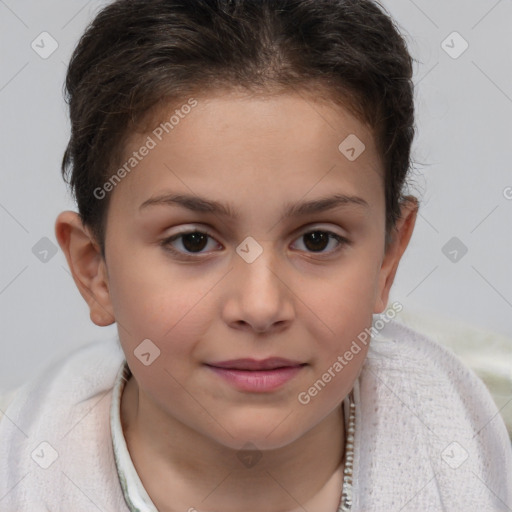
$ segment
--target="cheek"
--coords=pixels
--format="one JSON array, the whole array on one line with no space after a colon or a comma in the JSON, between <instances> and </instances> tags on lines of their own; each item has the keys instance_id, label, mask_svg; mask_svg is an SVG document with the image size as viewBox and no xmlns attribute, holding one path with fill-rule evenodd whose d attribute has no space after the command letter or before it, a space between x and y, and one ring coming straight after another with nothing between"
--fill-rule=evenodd
<instances>
[{"instance_id":1,"label":"cheek","mask_svg":"<svg viewBox=\"0 0 512 512\"><path fill-rule=\"evenodd\" d=\"M371 324L372 316L379 273L379 266L374 257L367 257L368 253L360 254L354 253L332 269L328 277L320 280L307 280L302 282L301 289L298 293L310 310L310 314L314 315L325 324L325 332L330 332L335 336L342 336L342 339L346 339L348 335L353 335Z\"/></svg>"},{"instance_id":2,"label":"cheek","mask_svg":"<svg viewBox=\"0 0 512 512\"><path fill-rule=\"evenodd\" d=\"M144 389L156 400L168 394L176 397L183 391L179 383L186 382L194 366L195 350L204 338L208 325L208 317L204 308L205 301L200 301L204 293L196 292L183 293L183 283L167 286L160 280L145 279L139 274L128 286L124 275L117 275L122 285L115 288L116 316L120 341L129 366L140 386Z\"/></svg>"},{"instance_id":3,"label":"cheek","mask_svg":"<svg viewBox=\"0 0 512 512\"><path fill-rule=\"evenodd\" d=\"M171 272L168 265L157 265L139 264L135 258L130 257L129 262L118 258L112 266L113 270L109 273L110 293L120 337L125 353L131 354L143 340L149 339L161 350L161 362L168 353L176 360L192 350L193 346L203 335L209 318L205 311L207 303L208 285L200 285L199 281L189 281L178 268Z\"/></svg>"}]
</instances>

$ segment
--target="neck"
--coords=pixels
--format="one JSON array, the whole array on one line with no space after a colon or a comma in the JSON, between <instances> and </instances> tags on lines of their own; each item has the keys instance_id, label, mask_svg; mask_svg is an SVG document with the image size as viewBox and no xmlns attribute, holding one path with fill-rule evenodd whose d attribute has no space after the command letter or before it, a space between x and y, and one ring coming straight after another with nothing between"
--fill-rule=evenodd
<instances>
[{"instance_id":1,"label":"neck","mask_svg":"<svg viewBox=\"0 0 512 512\"><path fill-rule=\"evenodd\" d=\"M278 449L245 451L242 458L240 451L224 446L157 409L154 404L140 393L136 381L131 377L126 384L121 401L121 420L128 449L137 472L146 490L159 511L201 511L211 510L227 512L251 511L266 512L325 512L338 510L343 479L343 461L345 437L343 407L339 406L303 436Z\"/></svg>"}]
</instances>

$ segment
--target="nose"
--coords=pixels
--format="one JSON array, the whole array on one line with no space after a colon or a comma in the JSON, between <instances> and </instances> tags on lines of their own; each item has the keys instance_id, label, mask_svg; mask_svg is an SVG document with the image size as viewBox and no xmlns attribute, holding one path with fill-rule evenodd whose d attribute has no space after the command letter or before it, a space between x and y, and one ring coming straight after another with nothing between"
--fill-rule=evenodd
<instances>
[{"instance_id":1,"label":"nose","mask_svg":"<svg viewBox=\"0 0 512 512\"><path fill-rule=\"evenodd\" d=\"M236 263L229 275L231 281L230 296L225 309L226 320L232 327L248 329L258 333L265 333L284 328L290 323L294 315L293 294L290 283L290 272L285 272L270 247L266 247L257 259L250 263L241 258Z\"/></svg>"}]
</instances>

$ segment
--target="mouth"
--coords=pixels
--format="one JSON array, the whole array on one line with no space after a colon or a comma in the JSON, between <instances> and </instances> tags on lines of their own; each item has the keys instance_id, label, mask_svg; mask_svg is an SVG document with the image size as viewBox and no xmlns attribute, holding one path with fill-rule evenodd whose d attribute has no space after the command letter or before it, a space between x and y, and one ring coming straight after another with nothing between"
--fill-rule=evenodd
<instances>
[{"instance_id":1,"label":"mouth","mask_svg":"<svg viewBox=\"0 0 512 512\"><path fill-rule=\"evenodd\" d=\"M242 359L219 362L205 365L210 368L214 374L222 378L222 380L240 391L256 393L275 391L296 376L307 364L280 358L271 358L259 361L252 359Z\"/></svg>"},{"instance_id":2,"label":"mouth","mask_svg":"<svg viewBox=\"0 0 512 512\"><path fill-rule=\"evenodd\" d=\"M284 368L294 368L306 365L308 363L302 363L298 361L291 360L278 357L274 357L261 360L257 360L250 358L246 358L210 363L206 365L216 368L247 371L257 371L274 370Z\"/></svg>"}]
</instances>

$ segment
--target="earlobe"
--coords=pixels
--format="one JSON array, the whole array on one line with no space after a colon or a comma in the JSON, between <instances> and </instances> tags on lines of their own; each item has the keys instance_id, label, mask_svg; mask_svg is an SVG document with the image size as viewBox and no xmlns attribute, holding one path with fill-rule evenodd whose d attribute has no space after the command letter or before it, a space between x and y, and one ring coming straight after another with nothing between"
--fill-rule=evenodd
<instances>
[{"instance_id":1,"label":"earlobe","mask_svg":"<svg viewBox=\"0 0 512 512\"><path fill-rule=\"evenodd\" d=\"M419 206L418 201L414 196L408 196L404 198L401 209L401 215L390 235L391 240L385 252L379 275L379 280L376 300L374 308L374 314L381 313L386 309L390 290L396 274L400 260L408 245L413 232Z\"/></svg>"},{"instance_id":2,"label":"earlobe","mask_svg":"<svg viewBox=\"0 0 512 512\"><path fill-rule=\"evenodd\" d=\"M115 319L110 297L106 264L101 254L99 246L87 227L83 225L77 212L65 211L58 215L55 225L55 232L57 240L66 257L72 276L82 296L89 306L91 319L97 326L107 326L114 323Z\"/></svg>"}]
</instances>

